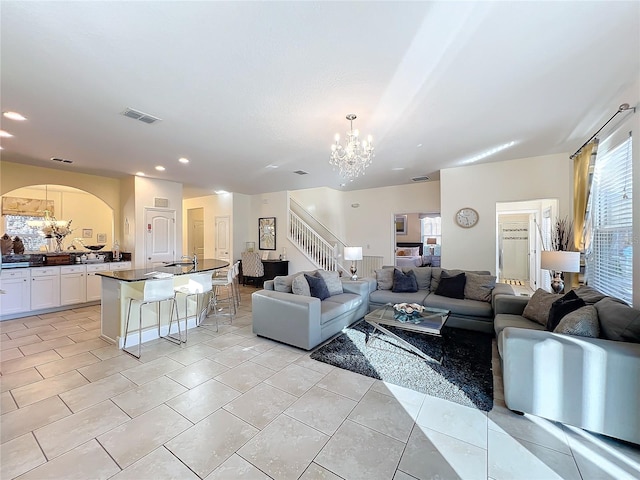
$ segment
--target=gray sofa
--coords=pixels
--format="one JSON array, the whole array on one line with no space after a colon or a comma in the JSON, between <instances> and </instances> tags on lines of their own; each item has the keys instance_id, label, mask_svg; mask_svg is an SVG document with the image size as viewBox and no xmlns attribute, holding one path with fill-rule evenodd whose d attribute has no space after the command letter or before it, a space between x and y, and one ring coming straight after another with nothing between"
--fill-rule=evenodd
<instances>
[{"instance_id":1,"label":"gray sofa","mask_svg":"<svg viewBox=\"0 0 640 480\"><path fill-rule=\"evenodd\" d=\"M499 294L506 295L514 295L513 289L509 285L497 283L491 292L488 301L483 301L466 298L462 299L451 298L435 294L443 269L438 267L406 267L398 269L406 273L412 269L417 280L418 292L400 293L387 289L380 289L376 278L370 276L365 279L369 284L369 310L371 311L388 303L416 303L429 307L451 310L447 325L452 327L480 331L487 333L493 333L494 304L494 297ZM445 270L452 275L462 272L483 275L491 275L488 271Z\"/></svg>"},{"instance_id":2,"label":"gray sofa","mask_svg":"<svg viewBox=\"0 0 640 480\"><path fill-rule=\"evenodd\" d=\"M494 324L502 364L505 402L509 409L531 414L631 442L640 445L640 343L572 335L547 331L544 326L522 316L529 299L525 297L498 295L495 299L496 314ZM617 338L618 333L626 331L619 326L622 319L635 317L636 333L640 324L640 310L608 301L604 302L586 286L575 291L587 304L595 307L601 335Z\"/></svg>"},{"instance_id":3,"label":"gray sofa","mask_svg":"<svg viewBox=\"0 0 640 480\"><path fill-rule=\"evenodd\" d=\"M341 278L343 293L331 296L323 300L310 296L292 293L292 281L302 272L287 276L279 276L263 284L265 289L252 293L253 332L258 335L307 350L311 349L340 332L345 327L364 317L368 310L368 282Z\"/></svg>"}]
</instances>

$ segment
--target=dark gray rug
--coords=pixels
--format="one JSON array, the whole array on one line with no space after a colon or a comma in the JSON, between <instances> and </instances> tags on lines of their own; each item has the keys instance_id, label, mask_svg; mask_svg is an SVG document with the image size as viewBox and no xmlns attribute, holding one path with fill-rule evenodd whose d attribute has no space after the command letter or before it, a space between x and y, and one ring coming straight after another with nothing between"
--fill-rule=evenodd
<instances>
[{"instance_id":1,"label":"dark gray rug","mask_svg":"<svg viewBox=\"0 0 640 480\"><path fill-rule=\"evenodd\" d=\"M393 338L376 331L368 346L364 344L366 337L374 328L362 321L348 328L340 335L311 354L313 359L374 378L485 411L491 410L493 403L493 378L491 365L492 351L492 336L484 333L444 327L442 338L410 332L389 327L388 329L430 356L439 359L442 355L444 343L444 360L442 365L423 360L419 356L402 346Z\"/></svg>"}]
</instances>

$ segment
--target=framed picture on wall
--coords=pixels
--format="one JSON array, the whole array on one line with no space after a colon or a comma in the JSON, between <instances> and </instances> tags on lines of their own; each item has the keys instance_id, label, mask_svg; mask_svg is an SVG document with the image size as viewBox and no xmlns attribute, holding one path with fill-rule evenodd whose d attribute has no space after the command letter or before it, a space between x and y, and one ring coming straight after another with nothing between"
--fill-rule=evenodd
<instances>
[{"instance_id":1,"label":"framed picture on wall","mask_svg":"<svg viewBox=\"0 0 640 480\"><path fill-rule=\"evenodd\" d=\"M92 229L84 228L86 229L82 229L82 237L85 238L92 238L93 236L93 231Z\"/></svg>"},{"instance_id":2,"label":"framed picture on wall","mask_svg":"<svg viewBox=\"0 0 640 480\"><path fill-rule=\"evenodd\" d=\"M107 234L105 233L101 233L97 234L97 243L100 244L105 244L107 240Z\"/></svg>"},{"instance_id":3,"label":"framed picture on wall","mask_svg":"<svg viewBox=\"0 0 640 480\"><path fill-rule=\"evenodd\" d=\"M396 215L395 218L395 231L397 235L406 235L407 233L407 215Z\"/></svg>"},{"instance_id":4,"label":"framed picture on wall","mask_svg":"<svg viewBox=\"0 0 640 480\"><path fill-rule=\"evenodd\" d=\"M276 217L263 217L259 219L259 226L258 230L259 240L259 250L276 250Z\"/></svg>"}]
</instances>

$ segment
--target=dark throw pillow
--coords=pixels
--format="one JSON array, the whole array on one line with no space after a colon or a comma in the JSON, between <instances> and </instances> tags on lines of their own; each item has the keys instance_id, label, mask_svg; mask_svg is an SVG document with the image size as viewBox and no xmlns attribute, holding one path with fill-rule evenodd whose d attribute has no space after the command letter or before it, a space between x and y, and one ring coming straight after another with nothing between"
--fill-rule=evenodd
<instances>
[{"instance_id":1,"label":"dark throw pillow","mask_svg":"<svg viewBox=\"0 0 640 480\"><path fill-rule=\"evenodd\" d=\"M466 277L464 272L450 277L447 272L443 271L441 275L439 284L435 292L436 295L459 299L464 299L464 293L466 282Z\"/></svg>"},{"instance_id":2,"label":"dark throw pillow","mask_svg":"<svg viewBox=\"0 0 640 480\"><path fill-rule=\"evenodd\" d=\"M540 288L533 293L523 311L522 316L537 323L546 327L552 303L561 297L560 295L547 292Z\"/></svg>"},{"instance_id":3,"label":"dark throw pillow","mask_svg":"<svg viewBox=\"0 0 640 480\"><path fill-rule=\"evenodd\" d=\"M318 298L322 301L330 296L326 283L323 279L312 275L304 274L304 276L307 281L308 282L311 296Z\"/></svg>"},{"instance_id":4,"label":"dark throw pillow","mask_svg":"<svg viewBox=\"0 0 640 480\"><path fill-rule=\"evenodd\" d=\"M393 283L392 292L397 293L409 292L413 293L418 291L417 279L416 278L414 272L410 270L406 274L399 270L395 268L393 275Z\"/></svg>"},{"instance_id":5,"label":"dark throw pillow","mask_svg":"<svg viewBox=\"0 0 640 480\"><path fill-rule=\"evenodd\" d=\"M585 301L577 295L575 291L571 289L571 291L559 299L554 301L551 306L548 317L546 327L546 331L554 331L564 316L586 305Z\"/></svg>"}]
</instances>

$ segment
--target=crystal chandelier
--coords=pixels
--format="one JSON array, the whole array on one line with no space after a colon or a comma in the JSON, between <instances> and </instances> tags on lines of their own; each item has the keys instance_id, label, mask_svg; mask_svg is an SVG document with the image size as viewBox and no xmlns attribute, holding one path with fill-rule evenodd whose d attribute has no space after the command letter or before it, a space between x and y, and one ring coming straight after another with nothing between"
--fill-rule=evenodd
<instances>
[{"instance_id":1,"label":"crystal chandelier","mask_svg":"<svg viewBox=\"0 0 640 480\"><path fill-rule=\"evenodd\" d=\"M360 141L358 129L353 130L353 121L357 118L355 114L347 114L346 119L350 121L350 129L347 133L347 141L344 147L340 144L340 135L336 133L335 142L331 147L330 165L339 168L340 175L344 178L350 181L359 176L365 174L365 168L371 165L372 161L374 148L372 144L372 137L369 135L366 141Z\"/></svg>"}]
</instances>

